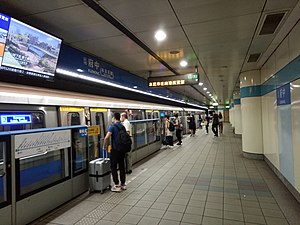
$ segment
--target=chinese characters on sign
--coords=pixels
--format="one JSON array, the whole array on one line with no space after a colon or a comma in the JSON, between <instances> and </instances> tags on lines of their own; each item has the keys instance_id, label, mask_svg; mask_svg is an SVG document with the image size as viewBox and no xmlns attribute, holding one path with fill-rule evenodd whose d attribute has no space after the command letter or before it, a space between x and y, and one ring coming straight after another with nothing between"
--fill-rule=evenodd
<instances>
[{"instance_id":1,"label":"chinese characters on sign","mask_svg":"<svg viewBox=\"0 0 300 225\"><path fill-rule=\"evenodd\" d=\"M186 84L185 83L185 80L174 80L172 81L166 81L158 82L160 81L156 82L149 82L149 87L154 87L167 86L182 85Z\"/></svg>"},{"instance_id":2,"label":"chinese characters on sign","mask_svg":"<svg viewBox=\"0 0 300 225\"><path fill-rule=\"evenodd\" d=\"M157 87L172 86L187 85L191 85L198 84L199 82L199 74L187 74L183 75L166 76L154 77L149 77L148 80L148 86L151 87Z\"/></svg>"},{"instance_id":3,"label":"chinese characters on sign","mask_svg":"<svg viewBox=\"0 0 300 225\"><path fill-rule=\"evenodd\" d=\"M97 60L91 58L83 57L83 64L88 67L88 68L87 72L93 75L100 76L113 80L114 78L114 72L108 69L101 67L101 63Z\"/></svg>"},{"instance_id":4,"label":"chinese characters on sign","mask_svg":"<svg viewBox=\"0 0 300 225\"><path fill-rule=\"evenodd\" d=\"M286 105L291 104L290 88L290 84L289 83L276 89L277 103L277 105Z\"/></svg>"}]
</instances>

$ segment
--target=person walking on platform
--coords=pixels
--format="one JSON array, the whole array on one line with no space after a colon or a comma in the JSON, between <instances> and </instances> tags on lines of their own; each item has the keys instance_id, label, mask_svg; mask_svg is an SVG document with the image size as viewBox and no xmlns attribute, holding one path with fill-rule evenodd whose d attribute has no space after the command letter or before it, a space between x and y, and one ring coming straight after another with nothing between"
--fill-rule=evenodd
<instances>
[{"instance_id":1,"label":"person walking on platform","mask_svg":"<svg viewBox=\"0 0 300 225\"><path fill-rule=\"evenodd\" d=\"M219 131L221 135L223 132L223 117L221 112L220 111L218 116L219 118Z\"/></svg>"},{"instance_id":2,"label":"person walking on platform","mask_svg":"<svg viewBox=\"0 0 300 225\"><path fill-rule=\"evenodd\" d=\"M128 133L130 137L132 136L131 133L131 126L126 113L124 111L121 115L121 120L122 124L125 128L127 133ZM131 174L132 172L132 155L131 151L125 154L125 164L126 172L127 174Z\"/></svg>"},{"instance_id":3,"label":"person walking on platform","mask_svg":"<svg viewBox=\"0 0 300 225\"><path fill-rule=\"evenodd\" d=\"M190 116L192 115L188 113L187 116L187 120L190 132L190 136L194 136L195 132L195 120L193 116Z\"/></svg>"},{"instance_id":4,"label":"person walking on platform","mask_svg":"<svg viewBox=\"0 0 300 225\"><path fill-rule=\"evenodd\" d=\"M167 115L166 114L164 118L165 120L165 129L166 139L167 145L171 146L172 148L173 146L173 133L175 129L175 127L173 123L169 120L169 116Z\"/></svg>"},{"instance_id":5,"label":"person walking on platform","mask_svg":"<svg viewBox=\"0 0 300 225\"><path fill-rule=\"evenodd\" d=\"M179 119L178 114L175 114L175 122L176 132L176 136L178 141L177 145L181 145L182 143L181 136L182 128L182 124L180 118Z\"/></svg>"},{"instance_id":6,"label":"person walking on platform","mask_svg":"<svg viewBox=\"0 0 300 225\"><path fill-rule=\"evenodd\" d=\"M114 185L111 189L111 191L116 192L120 192L122 188L122 190L126 190L126 180L125 165L124 160L125 162L125 154L119 151L117 148L118 145L117 140L119 132L119 129L124 129L124 128L120 121L120 113L114 113L114 122L113 124L109 126L108 131L104 139L103 149L106 149L107 145L109 142L110 138L112 138L111 144L112 143L111 153L110 157L111 169ZM119 167L120 174L121 186L119 185L119 181L118 176L117 167Z\"/></svg>"},{"instance_id":7,"label":"person walking on platform","mask_svg":"<svg viewBox=\"0 0 300 225\"><path fill-rule=\"evenodd\" d=\"M207 114L205 120L206 134L210 133L209 132L209 126L210 118Z\"/></svg>"},{"instance_id":8,"label":"person walking on platform","mask_svg":"<svg viewBox=\"0 0 300 225\"><path fill-rule=\"evenodd\" d=\"M214 136L218 137L218 133L219 119L218 114L215 112L214 111L212 122L212 130L214 134Z\"/></svg>"}]
</instances>

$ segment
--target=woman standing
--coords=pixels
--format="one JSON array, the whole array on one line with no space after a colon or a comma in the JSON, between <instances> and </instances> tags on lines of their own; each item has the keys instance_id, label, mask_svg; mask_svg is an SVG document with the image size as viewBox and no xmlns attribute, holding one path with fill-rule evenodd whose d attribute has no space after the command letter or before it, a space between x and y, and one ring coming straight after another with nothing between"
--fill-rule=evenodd
<instances>
[{"instance_id":1,"label":"woman standing","mask_svg":"<svg viewBox=\"0 0 300 225\"><path fill-rule=\"evenodd\" d=\"M219 117L218 115L219 119L219 131L221 135L223 132L223 117L221 112L219 112Z\"/></svg>"}]
</instances>

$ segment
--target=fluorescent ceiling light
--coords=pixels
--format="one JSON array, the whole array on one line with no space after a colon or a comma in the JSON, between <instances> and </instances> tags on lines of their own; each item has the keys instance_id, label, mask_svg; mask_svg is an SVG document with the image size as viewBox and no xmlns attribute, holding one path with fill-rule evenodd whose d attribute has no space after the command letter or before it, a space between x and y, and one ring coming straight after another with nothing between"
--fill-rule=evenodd
<instances>
[{"instance_id":1,"label":"fluorescent ceiling light","mask_svg":"<svg viewBox=\"0 0 300 225\"><path fill-rule=\"evenodd\" d=\"M203 108L207 109L207 107L204 107L199 105L187 103L186 104L184 100L178 100L162 96L157 94L149 93L148 92L124 86L110 82L106 81L80 74L66 70L58 68L57 67L56 72L67 76L68 76L84 80L87 80L92 82L106 85L126 90L131 91L142 94L159 98L171 101L176 102L183 104L193 105L194 106Z\"/></svg>"},{"instance_id":2,"label":"fluorescent ceiling light","mask_svg":"<svg viewBox=\"0 0 300 225\"><path fill-rule=\"evenodd\" d=\"M137 86L133 86L134 89L137 89ZM167 95L167 97L168 97L168 96Z\"/></svg>"},{"instance_id":3,"label":"fluorescent ceiling light","mask_svg":"<svg viewBox=\"0 0 300 225\"><path fill-rule=\"evenodd\" d=\"M85 71L81 69L77 69L77 71L82 73L83 72Z\"/></svg>"},{"instance_id":4,"label":"fluorescent ceiling light","mask_svg":"<svg viewBox=\"0 0 300 225\"><path fill-rule=\"evenodd\" d=\"M210 94L210 92L208 91L205 93Z\"/></svg>"},{"instance_id":5,"label":"fluorescent ceiling light","mask_svg":"<svg viewBox=\"0 0 300 225\"><path fill-rule=\"evenodd\" d=\"M158 41L162 41L165 40L166 36L166 33L164 31L160 30L159 30L155 33L155 37Z\"/></svg>"},{"instance_id":6,"label":"fluorescent ceiling light","mask_svg":"<svg viewBox=\"0 0 300 225\"><path fill-rule=\"evenodd\" d=\"M204 84L201 82L200 81L199 86L202 86Z\"/></svg>"},{"instance_id":7,"label":"fluorescent ceiling light","mask_svg":"<svg viewBox=\"0 0 300 225\"><path fill-rule=\"evenodd\" d=\"M218 106L218 103L213 103L213 106Z\"/></svg>"},{"instance_id":8,"label":"fluorescent ceiling light","mask_svg":"<svg viewBox=\"0 0 300 225\"><path fill-rule=\"evenodd\" d=\"M205 91L208 89L205 87L202 89Z\"/></svg>"},{"instance_id":9,"label":"fluorescent ceiling light","mask_svg":"<svg viewBox=\"0 0 300 225\"><path fill-rule=\"evenodd\" d=\"M183 60L181 61L180 62L180 66L182 67L186 67L188 65L187 61Z\"/></svg>"}]
</instances>

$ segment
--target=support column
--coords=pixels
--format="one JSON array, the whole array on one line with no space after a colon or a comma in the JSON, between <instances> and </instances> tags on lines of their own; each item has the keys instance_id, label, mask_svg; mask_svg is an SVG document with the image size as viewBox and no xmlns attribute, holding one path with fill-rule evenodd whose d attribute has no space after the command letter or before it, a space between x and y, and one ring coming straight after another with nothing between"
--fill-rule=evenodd
<instances>
[{"instance_id":1,"label":"support column","mask_svg":"<svg viewBox=\"0 0 300 225\"><path fill-rule=\"evenodd\" d=\"M262 112L260 84L261 84L260 74L260 70L254 70L241 73L240 78L240 82L241 108L243 129L242 148L244 156L248 158L263 159L263 144L262 121Z\"/></svg>"},{"instance_id":2,"label":"support column","mask_svg":"<svg viewBox=\"0 0 300 225\"><path fill-rule=\"evenodd\" d=\"M235 134L241 135L242 133L242 127L241 110L241 106L240 97L239 93L237 93L233 96L234 98L234 111L235 127Z\"/></svg>"}]
</instances>

